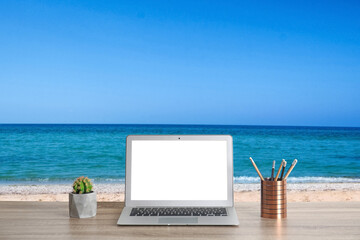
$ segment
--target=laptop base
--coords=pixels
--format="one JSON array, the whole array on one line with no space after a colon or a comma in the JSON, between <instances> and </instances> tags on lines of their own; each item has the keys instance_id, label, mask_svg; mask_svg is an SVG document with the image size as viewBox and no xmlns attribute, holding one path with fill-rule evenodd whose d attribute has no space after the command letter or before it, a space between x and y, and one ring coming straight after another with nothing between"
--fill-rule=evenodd
<instances>
[{"instance_id":1,"label":"laptop base","mask_svg":"<svg viewBox=\"0 0 360 240\"><path fill-rule=\"evenodd\" d=\"M239 223L236 212L235 208L233 207L226 208L227 216L130 216L131 211L133 207L124 207L117 223L119 225L167 225L165 226L174 225L239 225Z\"/></svg>"}]
</instances>

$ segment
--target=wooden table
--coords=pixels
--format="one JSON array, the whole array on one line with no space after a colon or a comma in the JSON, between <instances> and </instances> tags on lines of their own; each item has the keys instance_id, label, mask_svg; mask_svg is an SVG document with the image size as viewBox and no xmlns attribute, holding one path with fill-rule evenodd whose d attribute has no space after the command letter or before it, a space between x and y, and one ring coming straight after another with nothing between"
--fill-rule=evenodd
<instances>
[{"instance_id":1,"label":"wooden table","mask_svg":"<svg viewBox=\"0 0 360 240\"><path fill-rule=\"evenodd\" d=\"M312 203L288 203L288 218L281 220L262 219L259 215L259 203L254 202L248 203L237 203L236 207L240 223L238 227L230 226L221 227L193 226L117 226L116 223L124 203L102 202L98 204L98 213L96 217L89 219L69 219L68 214L68 204L64 202L0 202L0 239L129 239L234 239L302 239L360 239L360 202L334 202Z\"/></svg>"}]
</instances>

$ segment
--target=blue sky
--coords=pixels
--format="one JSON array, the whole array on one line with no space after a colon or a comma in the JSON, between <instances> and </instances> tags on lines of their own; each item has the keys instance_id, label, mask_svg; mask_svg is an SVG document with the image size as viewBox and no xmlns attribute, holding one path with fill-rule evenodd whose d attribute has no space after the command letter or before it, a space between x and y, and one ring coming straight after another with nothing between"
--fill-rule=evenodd
<instances>
[{"instance_id":1,"label":"blue sky","mask_svg":"<svg viewBox=\"0 0 360 240\"><path fill-rule=\"evenodd\" d=\"M0 1L0 123L133 123L176 124L226 124L332 126L360 126L360 4L355 1L279 1L275 2L247 1L66 1Z\"/></svg>"}]
</instances>

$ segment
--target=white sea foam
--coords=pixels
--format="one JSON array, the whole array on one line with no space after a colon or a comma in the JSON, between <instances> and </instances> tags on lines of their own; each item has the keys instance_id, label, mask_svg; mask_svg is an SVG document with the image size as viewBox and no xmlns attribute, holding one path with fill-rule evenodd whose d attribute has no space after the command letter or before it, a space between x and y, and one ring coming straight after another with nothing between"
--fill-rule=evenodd
<instances>
[{"instance_id":1,"label":"white sea foam","mask_svg":"<svg viewBox=\"0 0 360 240\"><path fill-rule=\"evenodd\" d=\"M360 183L360 178L355 178L335 177L314 177L307 176L303 177L289 177L286 182L293 183ZM254 177L241 176L237 177L234 177L234 182L237 183L259 183L260 179L259 177Z\"/></svg>"},{"instance_id":2,"label":"white sea foam","mask_svg":"<svg viewBox=\"0 0 360 240\"><path fill-rule=\"evenodd\" d=\"M0 194L22 194L26 195L33 194L59 194L70 193L72 190L72 184L34 184L14 184L8 185L0 184ZM110 184L98 183L100 184L94 184L94 190L99 193L123 193L125 190L125 185L120 183Z\"/></svg>"},{"instance_id":3,"label":"white sea foam","mask_svg":"<svg viewBox=\"0 0 360 240\"><path fill-rule=\"evenodd\" d=\"M351 190L349 191L360 191L360 183L290 183L288 184L287 185L287 190L290 191L332 191L336 190L345 191ZM248 183L250 184L234 184L234 191L236 192L251 191L259 191L260 189L260 184Z\"/></svg>"}]
</instances>

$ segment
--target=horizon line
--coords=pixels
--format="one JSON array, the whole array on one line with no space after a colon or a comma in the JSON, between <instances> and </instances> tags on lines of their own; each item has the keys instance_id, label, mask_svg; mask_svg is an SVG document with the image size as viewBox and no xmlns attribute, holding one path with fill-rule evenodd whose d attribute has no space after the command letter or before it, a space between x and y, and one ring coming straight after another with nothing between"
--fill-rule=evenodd
<instances>
[{"instance_id":1,"label":"horizon line","mask_svg":"<svg viewBox=\"0 0 360 240\"><path fill-rule=\"evenodd\" d=\"M303 127L324 128L360 128L360 126L329 126L307 125L267 125L245 124L189 124L187 123L183 124L169 123L171 124L157 123L0 123L0 125L140 125L147 125L162 126L160 125L167 126L210 126L208 127L215 126L228 126L228 127L232 126L237 127L241 126L246 127Z\"/></svg>"}]
</instances>

